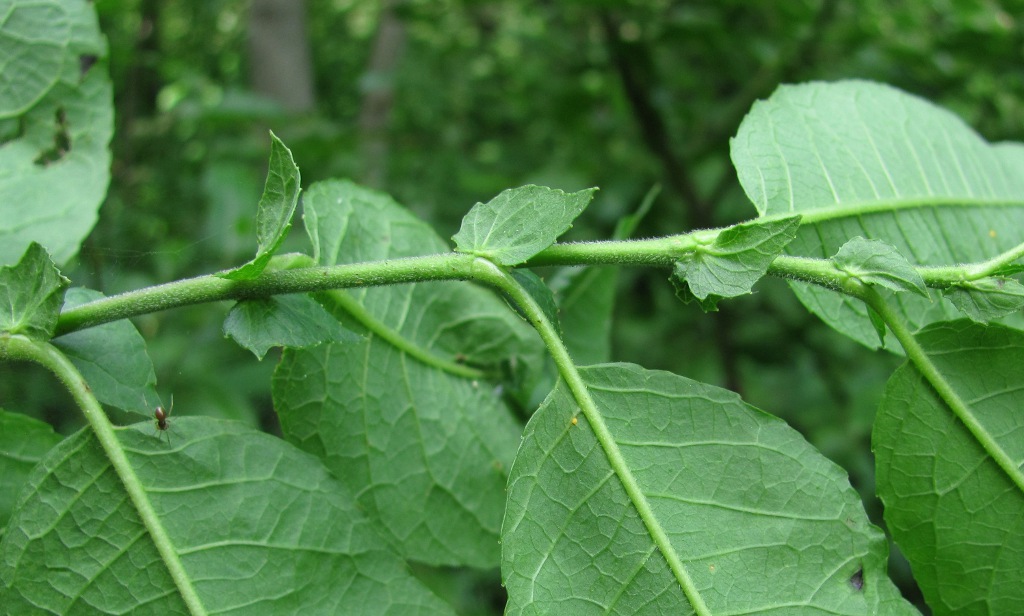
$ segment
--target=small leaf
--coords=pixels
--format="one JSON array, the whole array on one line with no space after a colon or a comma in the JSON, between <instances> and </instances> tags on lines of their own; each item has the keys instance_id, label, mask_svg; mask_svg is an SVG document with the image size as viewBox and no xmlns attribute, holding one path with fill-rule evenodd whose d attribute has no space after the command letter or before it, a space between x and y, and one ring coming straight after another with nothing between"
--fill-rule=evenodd
<instances>
[{"instance_id":1,"label":"small leaf","mask_svg":"<svg viewBox=\"0 0 1024 616\"><path fill-rule=\"evenodd\" d=\"M151 421L116 430L117 437L157 518L149 523L162 525L186 579L209 614L452 614L449 609L412 576L360 510L351 492L330 476L319 461L279 439L232 422L188 417L173 421L173 448L154 435ZM4 613L191 614L123 484L90 431L84 429L55 447L32 472L25 494L0 545L0 602Z\"/></svg>"},{"instance_id":2,"label":"small leaf","mask_svg":"<svg viewBox=\"0 0 1024 616\"><path fill-rule=\"evenodd\" d=\"M62 275L50 259L46 250L39 243L32 242L17 264L0 268L0 331L10 334L23 334L32 338L49 339L54 331L64 299L64 292L70 281Z\"/></svg>"},{"instance_id":3,"label":"small leaf","mask_svg":"<svg viewBox=\"0 0 1024 616\"><path fill-rule=\"evenodd\" d=\"M102 403L116 406L126 411L151 416L151 410L161 403L155 389L156 378L152 361L147 352L145 341L130 320L122 320L63 335L53 340L53 344L64 352L79 370L96 396ZM65 307L70 308L104 297L102 293L78 287L69 289L65 297Z\"/></svg>"},{"instance_id":4,"label":"small leaf","mask_svg":"<svg viewBox=\"0 0 1024 616\"><path fill-rule=\"evenodd\" d=\"M933 614L1024 614L1024 584L1020 584L1024 563L1024 441L1024 332L995 324L985 326L963 319L933 324L914 334L950 391L963 402L976 429L970 431L913 365L905 362L889 379L873 430L872 443L876 461L878 494L884 505L885 522L909 562Z\"/></svg>"},{"instance_id":5,"label":"small leaf","mask_svg":"<svg viewBox=\"0 0 1024 616\"><path fill-rule=\"evenodd\" d=\"M570 227L572 222L588 205L596 188L587 189L574 193L532 185L505 190L486 204L477 203L464 218L460 230L454 237L458 251L486 257L502 265L518 265L551 245Z\"/></svg>"},{"instance_id":6,"label":"small leaf","mask_svg":"<svg viewBox=\"0 0 1024 616\"><path fill-rule=\"evenodd\" d=\"M888 545L884 534L871 524L845 472L822 455L782 421L745 404L735 393L670 374L625 364L586 367L580 371L603 421L608 441L601 442L567 386L562 382L529 421L509 479L507 508L502 531L502 574L510 597L506 614L879 614L916 614L886 575ZM860 589L850 582L860 577Z\"/></svg>"},{"instance_id":7,"label":"small leaf","mask_svg":"<svg viewBox=\"0 0 1024 616\"><path fill-rule=\"evenodd\" d=\"M881 240L870 240L857 236L845 243L831 259L838 268L864 283L878 285L897 292L910 291L928 298L928 290L922 277L903 255L892 246Z\"/></svg>"},{"instance_id":8,"label":"small leaf","mask_svg":"<svg viewBox=\"0 0 1024 616\"><path fill-rule=\"evenodd\" d=\"M42 459L49 450L62 440L62 436L55 433L50 425L22 414L7 412L0 408L0 537L15 507L16 500L19 496L32 468Z\"/></svg>"},{"instance_id":9,"label":"small leaf","mask_svg":"<svg viewBox=\"0 0 1024 616\"><path fill-rule=\"evenodd\" d=\"M304 348L326 342L345 342L352 343L360 341L361 337L345 328L318 303L308 295L294 294L238 302L230 311L224 322L224 333L262 360L268 350L272 347Z\"/></svg>"},{"instance_id":10,"label":"small leaf","mask_svg":"<svg viewBox=\"0 0 1024 616\"><path fill-rule=\"evenodd\" d=\"M710 294L703 299L696 297L689 287L687 281L674 276L669 278L674 288L676 297L685 304L698 303L701 308L705 313L718 312L717 304L724 298L718 295Z\"/></svg>"},{"instance_id":11,"label":"small leaf","mask_svg":"<svg viewBox=\"0 0 1024 616\"><path fill-rule=\"evenodd\" d=\"M218 275L233 280L245 280L252 279L260 275L275 252L284 240L291 226L291 221L301 189L301 175L289 149L271 132L271 152L268 173L263 194L259 202L256 221L257 227L258 250L255 259L242 266Z\"/></svg>"},{"instance_id":12,"label":"small leaf","mask_svg":"<svg viewBox=\"0 0 1024 616\"><path fill-rule=\"evenodd\" d=\"M1024 308L1024 285L1012 278L998 277L987 277L979 280L964 282L943 290L943 294L959 310L976 322L987 322L1016 312Z\"/></svg>"},{"instance_id":13,"label":"small leaf","mask_svg":"<svg viewBox=\"0 0 1024 616\"><path fill-rule=\"evenodd\" d=\"M800 215L773 220L755 221L739 224L721 231L711 245L700 247L676 263L673 272L673 279L680 282L685 281L688 291L703 302L711 295L726 298L749 294L753 285L764 275L772 262L795 236L800 224Z\"/></svg>"}]
</instances>

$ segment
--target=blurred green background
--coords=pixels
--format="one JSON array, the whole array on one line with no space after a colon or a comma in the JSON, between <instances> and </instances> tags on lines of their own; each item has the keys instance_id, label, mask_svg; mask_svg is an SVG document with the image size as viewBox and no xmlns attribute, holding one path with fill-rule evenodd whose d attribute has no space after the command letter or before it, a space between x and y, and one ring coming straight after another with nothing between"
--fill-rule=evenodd
<instances>
[{"instance_id":1,"label":"blurred green background","mask_svg":"<svg viewBox=\"0 0 1024 616\"><path fill-rule=\"evenodd\" d=\"M468 208L508 187L534 183L572 190L599 185L597 198L565 239L607 239L619 217L632 212L655 183L663 188L637 235L656 236L733 223L756 214L735 181L727 145L751 103L785 82L863 78L886 82L949 107L990 141L1020 139L1024 109L1024 2L965 0L918 2L799 0L758 3L734 1L538 1L533 2L313 0L107 0L95 3L109 44L117 112L112 186L96 227L69 275L77 283L111 294L220 269L249 260L255 247L254 213L263 183L271 128L292 150L306 185L331 177L347 177L388 192L450 238ZM739 390L750 403L783 417L847 470L876 521L881 515L873 497L870 427L885 380L899 358L863 349L821 325L802 308L779 280L763 281L753 295L724 303L711 316L678 302L664 270L623 271L613 332L614 357ZM165 400L173 391L176 413L198 412L240 419L275 431L268 386L276 355L259 362L221 336L226 305L184 309L135 320L148 342ZM465 613L499 613L503 600L493 574L453 574L423 569L419 575L462 604ZM77 421L46 375L27 369L0 386L20 408L39 408L65 432ZM909 599L920 599L899 560L894 570ZM299 223L285 249L309 251Z\"/></svg>"}]
</instances>

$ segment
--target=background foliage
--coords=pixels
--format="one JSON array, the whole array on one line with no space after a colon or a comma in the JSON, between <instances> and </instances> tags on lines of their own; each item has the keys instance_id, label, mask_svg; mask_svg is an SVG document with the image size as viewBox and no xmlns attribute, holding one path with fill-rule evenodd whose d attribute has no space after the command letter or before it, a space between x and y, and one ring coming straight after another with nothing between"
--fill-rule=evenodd
<instances>
[{"instance_id":1,"label":"background foliage","mask_svg":"<svg viewBox=\"0 0 1024 616\"><path fill-rule=\"evenodd\" d=\"M596 185L602 189L566 239L609 237L617 219L633 211L654 183L663 189L635 235L661 235L734 222L755 216L728 161L728 140L755 99L767 96L779 83L859 77L886 82L952 109L990 141L1018 138L1024 109L1023 2L982 0L906 3L812 0L752 5L744 2L531 2L307 0L305 37L288 43L306 48L308 64L291 68L311 77L311 106L282 99L264 86L268 67L255 61L256 15L274 2L112 0L96 5L108 41L115 100L113 181L96 228L68 275L79 283L110 294L217 269L249 260L270 128L295 151L305 186L328 177L347 177L388 191L450 238L468 207L510 186L535 183L572 191ZM847 470L866 499L874 499L868 434L885 379L897 360L867 351L821 325L779 281L763 281L754 295L724 302L710 317L676 299L662 271L622 272L612 356L734 389L749 403L781 416ZM276 432L268 388L277 350L261 363L221 337L222 313L208 306L153 315L137 320L154 360L161 392L175 392L176 414L199 408ZM4 397L67 421L66 399L39 370L25 369L0 381ZM492 589L468 577L448 590L472 605ZM424 568L423 579L447 580Z\"/></svg>"}]
</instances>

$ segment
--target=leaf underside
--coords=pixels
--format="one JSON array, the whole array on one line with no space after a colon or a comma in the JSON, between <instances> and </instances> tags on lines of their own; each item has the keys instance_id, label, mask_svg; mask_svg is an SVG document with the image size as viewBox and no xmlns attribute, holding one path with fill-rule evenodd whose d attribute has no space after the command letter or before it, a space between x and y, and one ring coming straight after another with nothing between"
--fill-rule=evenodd
<instances>
[{"instance_id":1,"label":"leaf underside","mask_svg":"<svg viewBox=\"0 0 1024 616\"><path fill-rule=\"evenodd\" d=\"M1024 493L1020 486L1024 463L1024 333L997 325L987 327L965 320L931 325L916 336L934 364L993 440L995 446L1017 465L1017 483L996 463L987 447L973 436L912 365L905 364L890 377L871 437L876 459L878 492L885 506L885 519L896 541L910 562L916 579L935 614L1024 614L1024 585L1020 584L1024 563Z\"/></svg>"},{"instance_id":2,"label":"leaf underside","mask_svg":"<svg viewBox=\"0 0 1024 616\"><path fill-rule=\"evenodd\" d=\"M1024 144L988 144L956 116L924 100L883 85L859 80L780 87L769 99L755 104L731 143L732 158L744 190L762 216L804 213L805 221L786 253L828 259L849 239L858 236L886 241L915 265L941 266L983 261L1024 242ZM790 283L803 304L837 330L872 348L880 344L863 304L830 291L799 282ZM929 299L902 295L896 309L914 328L961 315L934 291ZM809 222L810 214L821 217Z\"/></svg>"},{"instance_id":3,"label":"leaf underside","mask_svg":"<svg viewBox=\"0 0 1024 616\"><path fill-rule=\"evenodd\" d=\"M677 262L674 267L672 280L684 301L691 295L699 301L706 311L718 309L714 306L719 299L749 294L754 284L763 277L772 262L795 236L799 227L800 215L780 219L742 223L723 230L711 245L699 247L694 253Z\"/></svg>"},{"instance_id":4,"label":"leaf underside","mask_svg":"<svg viewBox=\"0 0 1024 616\"><path fill-rule=\"evenodd\" d=\"M275 438L232 422L182 417L174 422L173 448L153 434L150 422L118 430L118 437L201 602L210 614L451 613L410 575L355 505L352 496L312 457ZM31 475L29 499L22 503L0 547L0 602L6 613L128 613L183 614L189 613L156 548L113 469L93 436L83 430L54 449Z\"/></svg>"},{"instance_id":5,"label":"leaf underside","mask_svg":"<svg viewBox=\"0 0 1024 616\"><path fill-rule=\"evenodd\" d=\"M271 347L301 348L313 346L326 342L342 342L353 343L359 341L359 336L346 329L309 295L295 294L239 302L231 310L225 320L223 328L225 335L235 340L238 344L252 352L260 361Z\"/></svg>"},{"instance_id":6,"label":"leaf underside","mask_svg":"<svg viewBox=\"0 0 1024 616\"><path fill-rule=\"evenodd\" d=\"M53 340L53 344L68 356L89 384L93 393L101 403L112 405L129 412L151 416L152 409L161 404L155 389L156 379L153 363L147 352L144 338L129 320L121 320L63 335ZM69 308L102 298L103 293L78 287L67 290L64 307Z\"/></svg>"},{"instance_id":7,"label":"leaf underside","mask_svg":"<svg viewBox=\"0 0 1024 616\"><path fill-rule=\"evenodd\" d=\"M19 414L0 409L0 538L16 505L16 501L33 468L45 455L50 449L62 440L62 436L54 432L50 424Z\"/></svg>"},{"instance_id":8,"label":"leaf underside","mask_svg":"<svg viewBox=\"0 0 1024 616\"><path fill-rule=\"evenodd\" d=\"M273 380L274 397L285 439L318 456L356 495L368 514L379 518L403 556L432 565L498 566L498 539L507 473L521 429L499 390L486 382L469 379L426 364L381 337L375 328L382 326L398 334L402 341L444 361L491 367L513 355L540 353L539 342L528 326L489 291L461 282L398 285L351 291L351 296L377 320L377 325L353 324L367 339L352 345L327 344L311 349L286 352ZM444 252L444 242L424 223L386 196L341 180L312 185L304 198L305 220L320 264L328 265ZM335 315L344 320L350 317L338 309Z\"/></svg>"},{"instance_id":9,"label":"leaf underside","mask_svg":"<svg viewBox=\"0 0 1024 616\"><path fill-rule=\"evenodd\" d=\"M460 230L453 238L459 251L484 256L502 265L515 265L523 262L553 244L557 238L570 228L572 222L590 202L596 189L592 188L572 193L540 186L529 185L506 190L487 203L477 203L464 218Z\"/></svg>"},{"instance_id":10,"label":"leaf underside","mask_svg":"<svg viewBox=\"0 0 1024 616\"><path fill-rule=\"evenodd\" d=\"M508 506L502 531L503 575L509 594L508 614L585 613L640 614L692 614L697 596L708 614L915 614L885 575L887 548L883 533L871 525L844 471L826 459L783 422L742 402L736 394L677 376L623 363L582 368L583 378L654 518L645 524L608 457L563 383L530 420L510 477ZM659 548L650 524L660 525L669 541L669 555Z\"/></svg>"}]
</instances>

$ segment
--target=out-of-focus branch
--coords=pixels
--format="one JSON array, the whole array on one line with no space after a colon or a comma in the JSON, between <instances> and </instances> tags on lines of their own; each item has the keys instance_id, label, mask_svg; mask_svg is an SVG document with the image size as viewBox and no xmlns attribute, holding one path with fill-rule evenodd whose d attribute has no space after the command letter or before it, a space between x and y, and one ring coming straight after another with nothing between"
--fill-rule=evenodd
<instances>
[{"instance_id":1,"label":"out-of-focus branch","mask_svg":"<svg viewBox=\"0 0 1024 616\"><path fill-rule=\"evenodd\" d=\"M691 227L711 227L708 205L700 196L687 165L673 150L665 121L651 100L649 93L651 80L632 58L645 58L646 52L642 45L624 41L619 32L619 27L608 13L602 12L600 16L612 61L621 80L624 92L630 104L636 121L646 146L659 160L663 166L667 182L686 203L692 217ZM650 67L649 59L645 64Z\"/></svg>"},{"instance_id":2,"label":"out-of-focus branch","mask_svg":"<svg viewBox=\"0 0 1024 616\"><path fill-rule=\"evenodd\" d=\"M253 90L269 97L290 111L306 111L313 107L314 99L313 73L309 43L305 25L305 3L300 0L254 0L249 13L248 34L251 74L250 79Z\"/></svg>"},{"instance_id":3,"label":"out-of-focus branch","mask_svg":"<svg viewBox=\"0 0 1024 616\"><path fill-rule=\"evenodd\" d=\"M714 149L720 148L727 138L735 133L738 125L756 100L768 95L771 89L781 83L793 80L801 67L814 65L811 59L815 54L836 12L838 0L822 0L819 10L809 28L784 51L776 62L763 65L757 73L745 82L742 88L729 102L717 121L697 132L701 138L689 144L683 154L690 160L701 159ZM709 199L710 204L715 204L714 200Z\"/></svg>"},{"instance_id":4,"label":"out-of-focus branch","mask_svg":"<svg viewBox=\"0 0 1024 616\"><path fill-rule=\"evenodd\" d=\"M387 127L394 102L394 90L393 75L403 52L406 36L405 26L393 9L391 2L386 2L381 12L377 33L369 61L362 79L363 97L358 123L362 163L362 181L369 186L382 187L386 181L389 144Z\"/></svg>"}]
</instances>

